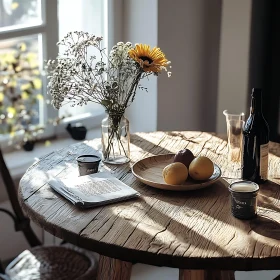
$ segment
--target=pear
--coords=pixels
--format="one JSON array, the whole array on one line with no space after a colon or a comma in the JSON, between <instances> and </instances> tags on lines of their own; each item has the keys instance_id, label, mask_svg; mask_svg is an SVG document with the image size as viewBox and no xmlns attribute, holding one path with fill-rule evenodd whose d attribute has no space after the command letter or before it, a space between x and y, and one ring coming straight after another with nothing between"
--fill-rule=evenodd
<instances>
[{"instance_id":1,"label":"pear","mask_svg":"<svg viewBox=\"0 0 280 280\"><path fill-rule=\"evenodd\" d=\"M166 166L163 170L162 175L166 183L172 185L177 185L181 184L186 181L186 180L188 176L188 170L186 166L182 163L178 162L174 163L172 163Z\"/></svg>"},{"instance_id":2,"label":"pear","mask_svg":"<svg viewBox=\"0 0 280 280\"><path fill-rule=\"evenodd\" d=\"M189 174L192 179L197 180L205 180L209 179L212 175L214 171L214 165L212 161L208 158L205 156L198 156L200 157L196 157L191 163L189 167Z\"/></svg>"}]
</instances>

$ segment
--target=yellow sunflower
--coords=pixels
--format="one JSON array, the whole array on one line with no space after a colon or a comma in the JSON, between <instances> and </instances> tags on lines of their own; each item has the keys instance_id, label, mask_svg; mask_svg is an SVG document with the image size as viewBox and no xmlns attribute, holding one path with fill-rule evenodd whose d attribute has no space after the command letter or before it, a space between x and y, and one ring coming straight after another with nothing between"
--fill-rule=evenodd
<instances>
[{"instance_id":1,"label":"yellow sunflower","mask_svg":"<svg viewBox=\"0 0 280 280\"><path fill-rule=\"evenodd\" d=\"M167 66L168 65L168 61L165 56L163 52L157 47L155 47L151 50L150 46L145 44L137 44L135 47L128 52L129 56L137 62L138 62L145 72L152 72L157 73L161 72L162 68Z\"/></svg>"}]
</instances>

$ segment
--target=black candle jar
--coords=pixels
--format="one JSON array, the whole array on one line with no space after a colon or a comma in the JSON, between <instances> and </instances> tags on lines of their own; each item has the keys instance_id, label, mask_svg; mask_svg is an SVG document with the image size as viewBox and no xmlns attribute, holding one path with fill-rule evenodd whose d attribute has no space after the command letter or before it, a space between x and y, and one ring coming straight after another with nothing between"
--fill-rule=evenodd
<instances>
[{"instance_id":1,"label":"black candle jar","mask_svg":"<svg viewBox=\"0 0 280 280\"><path fill-rule=\"evenodd\" d=\"M102 159L98 156L94 155L82 155L77 158L77 159L79 170L79 172L80 176L92 174L98 172L99 164L101 160Z\"/></svg>"},{"instance_id":2,"label":"black candle jar","mask_svg":"<svg viewBox=\"0 0 280 280\"><path fill-rule=\"evenodd\" d=\"M259 185L253 182L249 181L240 181L233 183L229 186L229 190L231 193L231 210L234 217L241 219L249 219L254 218L257 214L257 196L259 189Z\"/></svg>"},{"instance_id":3,"label":"black candle jar","mask_svg":"<svg viewBox=\"0 0 280 280\"><path fill-rule=\"evenodd\" d=\"M78 123L73 126L70 124L67 125L66 129L74 140L84 140L86 136L87 132L87 131L86 127L81 124L82 123Z\"/></svg>"}]
</instances>

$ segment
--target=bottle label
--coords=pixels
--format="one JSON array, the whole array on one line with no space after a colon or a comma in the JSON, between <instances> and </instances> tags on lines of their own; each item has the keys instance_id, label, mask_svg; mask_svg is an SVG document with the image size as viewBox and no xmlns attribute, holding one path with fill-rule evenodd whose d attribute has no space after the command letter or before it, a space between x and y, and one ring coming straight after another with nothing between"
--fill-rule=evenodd
<instances>
[{"instance_id":1,"label":"bottle label","mask_svg":"<svg viewBox=\"0 0 280 280\"><path fill-rule=\"evenodd\" d=\"M260 175L261 179L266 180L268 177L268 159L269 145L268 143L266 144L260 145Z\"/></svg>"}]
</instances>

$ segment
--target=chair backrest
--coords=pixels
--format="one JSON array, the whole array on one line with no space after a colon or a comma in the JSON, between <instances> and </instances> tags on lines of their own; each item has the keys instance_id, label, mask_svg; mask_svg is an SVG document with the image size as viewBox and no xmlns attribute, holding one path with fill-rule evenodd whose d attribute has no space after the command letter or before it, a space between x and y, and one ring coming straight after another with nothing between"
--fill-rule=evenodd
<instances>
[{"instance_id":1,"label":"chair backrest","mask_svg":"<svg viewBox=\"0 0 280 280\"><path fill-rule=\"evenodd\" d=\"M24 214L20 206L17 195L17 190L14 183L9 171L7 167L2 153L1 148L0 149L0 173L2 177L6 190L14 212L14 214L9 211L5 209L0 208L0 211L4 212L13 218L15 225L15 230L18 231L22 231L27 241L31 247L41 245L40 241L32 229L30 225L30 221Z\"/></svg>"}]
</instances>

